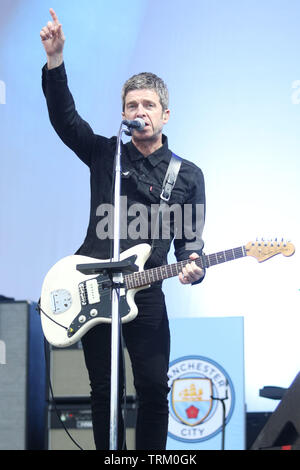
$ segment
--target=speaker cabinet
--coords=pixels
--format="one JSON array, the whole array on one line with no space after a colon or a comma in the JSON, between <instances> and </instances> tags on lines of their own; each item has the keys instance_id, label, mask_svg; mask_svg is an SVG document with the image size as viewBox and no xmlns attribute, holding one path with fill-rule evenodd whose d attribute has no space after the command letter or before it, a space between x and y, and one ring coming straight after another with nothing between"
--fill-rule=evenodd
<instances>
[{"instance_id":1,"label":"speaker cabinet","mask_svg":"<svg viewBox=\"0 0 300 470\"><path fill-rule=\"evenodd\" d=\"M50 372L51 382L54 398L61 402L69 402L71 397L73 403L75 398L90 397L90 389L88 373L85 364L81 341L77 343L67 348L56 348L49 345ZM133 377L130 359L126 347L124 351L126 378L126 395L130 397L135 397L136 393L133 383ZM48 397L51 401L51 396Z\"/></svg>"},{"instance_id":2,"label":"speaker cabinet","mask_svg":"<svg viewBox=\"0 0 300 470\"><path fill-rule=\"evenodd\" d=\"M49 429L48 436L48 450L80 450L95 450L92 426L91 412L89 403L83 403L81 404L75 403L73 404L60 404L56 405L56 410L53 404L49 406L48 415L48 425ZM126 444L128 450L135 450L135 435L136 407L135 402L127 403L126 414ZM63 423L66 429L65 430L62 424Z\"/></svg>"},{"instance_id":3,"label":"speaker cabinet","mask_svg":"<svg viewBox=\"0 0 300 470\"><path fill-rule=\"evenodd\" d=\"M16 302L0 302L0 334L1 350L0 373L0 450L9 450L43 449L44 443L46 403L46 379L44 351L44 343L39 316L37 312L35 303L24 301Z\"/></svg>"},{"instance_id":4,"label":"speaker cabinet","mask_svg":"<svg viewBox=\"0 0 300 470\"><path fill-rule=\"evenodd\" d=\"M274 412L273 412L252 446L250 450L276 449L280 449L283 447L300 450L300 372L285 393L281 401Z\"/></svg>"},{"instance_id":5,"label":"speaker cabinet","mask_svg":"<svg viewBox=\"0 0 300 470\"><path fill-rule=\"evenodd\" d=\"M64 401L68 402L70 398L72 399L90 396L90 390L88 373L84 361L84 357L81 343L79 342L67 348L56 348L49 345L50 373L51 383L55 399L59 401ZM49 394L50 401L52 397Z\"/></svg>"},{"instance_id":6,"label":"speaker cabinet","mask_svg":"<svg viewBox=\"0 0 300 470\"><path fill-rule=\"evenodd\" d=\"M81 341L67 348L58 348L48 345L48 358L51 384L53 392L53 398L50 392L50 386L48 397L49 402L48 415L48 431L46 447L50 450L78 450L79 448L76 443L84 450L95 450L90 405L90 387L88 373L85 364L83 351ZM126 417L126 442L128 450L135 450L136 393L133 382L133 376L131 364L127 349L125 348L124 353L126 380L126 394L127 398Z\"/></svg>"}]
</instances>

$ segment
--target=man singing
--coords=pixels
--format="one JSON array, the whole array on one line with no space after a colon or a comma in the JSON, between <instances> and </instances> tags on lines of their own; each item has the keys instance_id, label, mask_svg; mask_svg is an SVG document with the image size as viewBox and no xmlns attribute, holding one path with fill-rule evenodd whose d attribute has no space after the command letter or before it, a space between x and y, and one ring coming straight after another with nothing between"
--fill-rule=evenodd
<instances>
[{"instance_id":1,"label":"man singing","mask_svg":"<svg viewBox=\"0 0 300 470\"><path fill-rule=\"evenodd\" d=\"M172 156L167 138L162 132L170 117L168 105L168 90L163 80L151 73L140 73L132 77L124 84L122 92L122 119L131 120L142 119L146 126L141 130L133 130L131 140L122 146L122 177L121 194L127 198L127 224L130 224L130 207L138 203L143 205L149 215L146 230L142 232L149 235L138 238L129 235L119 241L121 252L145 241L152 246L151 254L145 265L146 269L167 264L167 255L173 240L177 261L191 259L179 275L179 281L183 284L197 284L204 278L204 271L193 261L201 254L203 246L202 235L204 219L202 210L201 221L197 219L197 207L205 208L205 194L203 174L195 164L183 159L169 203L182 209L182 229L178 235L172 220L168 238L151 239L151 206L159 204L163 182ZM113 165L117 137L108 138L95 134L89 125L79 116L68 86L63 54L65 38L62 27L54 10L50 9L52 19L39 33L47 56L47 63L42 70L42 84L51 123L61 139L90 168L91 194L90 219L85 239L77 254L103 259L110 258L111 239L99 235L99 206L112 203ZM122 326L122 334L131 359L138 402L138 411L136 427L136 449L149 450L165 450L168 427L168 375L170 340L169 325L161 282L156 282L150 287L137 292L135 299L138 309L138 317ZM108 449L110 422L111 324L98 324L83 336L82 343L91 386L91 402L94 437L97 449ZM121 410L123 387L122 361L120 361L118 447L123 448L123 424ZM184 207L191 207L191 217L184 217Z\"/></svg>"}]
</instances>

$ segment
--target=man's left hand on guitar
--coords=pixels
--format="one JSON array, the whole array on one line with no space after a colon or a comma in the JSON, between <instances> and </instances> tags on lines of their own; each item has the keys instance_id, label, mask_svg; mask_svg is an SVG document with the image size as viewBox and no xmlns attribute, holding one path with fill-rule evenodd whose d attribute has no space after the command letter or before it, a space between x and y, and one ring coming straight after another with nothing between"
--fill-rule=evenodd
<instances>
[{"instance_id":1,"label":"man's left hand on guitar","mask_svg":"<svg viewBox=\"0 0 300 470\"><path fill-rule=\"evenodd\" d=\"M203 277L204 275L204 270L197 266L195 262L191 262L193 263L187 263L185 267L183 268L181 273L179 275L179 279L182 284L190 284L197 281ZM200 256L196 253L192 253L189 257L192 261L198 258Z\"/></svg>"}]
</instances>

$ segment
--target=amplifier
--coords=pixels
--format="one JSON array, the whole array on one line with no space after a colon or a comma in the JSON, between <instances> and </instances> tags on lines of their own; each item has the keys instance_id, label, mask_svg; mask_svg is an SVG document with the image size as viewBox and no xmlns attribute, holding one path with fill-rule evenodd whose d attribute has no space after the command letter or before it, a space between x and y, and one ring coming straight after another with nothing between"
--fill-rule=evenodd
<instances>
[{"instance_id":1,"label":"amplifier","mask_svg":"<svg viewBox=\"0 0 300 470\"><path fill-rule=\"evenodd\" d=\"M85 364L81 341L67 348L56 348L50 345L48 354L50 367L50 375L54 398L68 403L69 399L86 397L90 397L90 387L88 373ZM126 395L129 397L135 397L136 393L133 383L133 377L131 363L126 347L124 351L125 359L126 383ZM50 400L53 398L49 395Z\"/></svg>"},{"instance_id":2,"label":"amplifier","mask_svg":"<svg viewBox=\"0 0 300 470\"><path fill-rule=\"evenodd\" d=\"M44 355L44 339L41 327L40 318L36 310L36 303L25 301L14 301L10 302L0 302L0 341L1 345L0 376L0 450L23 450L30 449L43 450L44 442L46 403L46 375Z\"/></svg>"},{"instance_id":3,"label":"amplifier","mask_svg":"<svg viewBox=\"0 0 300 470\"><path fill-rule=\"evenodd\" d=\"M76 404L58 404L55 409L52 403L49 405L48 414L48 441L47 446L48 450L80 450L95 450L92 426L91 412L89 403ZM135 402L127 403L126 412L126 444L128 450L135 450L135 433L136 411L136 406ZM61 420L66 428L62 426Z\"/></svg>"}]
</instances>

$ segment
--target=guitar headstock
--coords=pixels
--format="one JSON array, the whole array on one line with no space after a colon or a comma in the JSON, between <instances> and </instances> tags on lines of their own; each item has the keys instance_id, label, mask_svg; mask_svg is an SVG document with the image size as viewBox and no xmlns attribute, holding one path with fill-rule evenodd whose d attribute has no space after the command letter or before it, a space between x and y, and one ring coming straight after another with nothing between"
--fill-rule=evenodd
<instances>
[{"instance_id":1,"label":"guitar headstock","mask_svg":"<svg viewBox=\"0 0 300 470\"><path fill-rule=\"evenodd\" d=\"M290 242L286 242L282 240L279 243L276 238L274 241L264 241L264 240L253 242L249 242L245 247L247 256L252 256L256 258L260 262L264 261L280 253L287 257L293 255L295 251L294 245Z\"/></svg>"}]
</instances>

